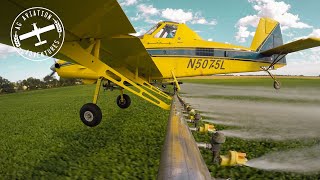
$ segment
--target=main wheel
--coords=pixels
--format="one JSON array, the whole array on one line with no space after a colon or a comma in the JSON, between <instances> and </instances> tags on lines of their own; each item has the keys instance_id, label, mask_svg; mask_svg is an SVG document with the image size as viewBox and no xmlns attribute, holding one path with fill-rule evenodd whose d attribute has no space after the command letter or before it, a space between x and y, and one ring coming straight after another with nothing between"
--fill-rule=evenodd
<instances>
[{"instance_id":1,"label":"main wheel","mask_svg":"<svg viewBox=\"0 0 320 180\"><path fill-rule=\"evenodd\" d=\"M100 108L95 104L91 103L86 103L88 104L83 105L81 109L80 110L80 118L83 123L88 126L91 127L97 126L101 121L102 117L102 113Z\"/></svg>"},{"instance_id":2,"label":"main wheel","mask_svg":"<svg viewBox=\"0 0 320 180\"><path fill-rule=\"evenodd\" d=\"M281 85L279 81L275 80L274 83L274 85L273 85L276 90L280 89L281 87Z\"/></svg>"},{"instance_id":3,"label":"main wheel","mask_svg":"<svg viewBox=\"0 0 320 180\"><path fill-rule=\"evenodd\" d=\"M121 95L118 96L116 102L119 107L123 109L125 109L129 107L131 103L131 100L129 96L125 94L123 94L123 101L121 101Z\"/></svg>"}]
</instances>

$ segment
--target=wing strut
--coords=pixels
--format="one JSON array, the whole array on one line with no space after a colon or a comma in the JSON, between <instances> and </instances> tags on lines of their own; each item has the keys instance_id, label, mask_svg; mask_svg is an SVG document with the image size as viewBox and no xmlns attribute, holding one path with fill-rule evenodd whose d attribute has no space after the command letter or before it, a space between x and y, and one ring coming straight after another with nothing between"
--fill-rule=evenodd
<instances>
[{"instance_id":1,"label":"wing strut","mask_svg":"<svg viewBox=\"0 0 320 180\"><path fill-rule=\"evenodd\" d=\"M63 46L60 51L61 53L77 62L78 63L92 70L98 74L98 76L102 77L125 89L142 98L164 109L168 110L170 109L170 105L164 102L141 87L131 80L101 61L99 58L100 40L95 40L94 55L89 52L83 48L76 42L65 42ZM128 86L128 84L131 85L132 86Z\"/></svg>"},{"instance_id":2,"label":"wing strut","mask_svg":"<svg viewBox=\"0 0 320 180\"><path fill-rule=\"evenodd\" d=\"M156 87L152 85L148 82L138 76L138 73L134 74L126 68L121 68L121 70L122 74L131 80L135 82L145 88L151 91L156 94L161 96L169 100L172 100L171 96L168 95Z\"/></svg>"}]
</instances>

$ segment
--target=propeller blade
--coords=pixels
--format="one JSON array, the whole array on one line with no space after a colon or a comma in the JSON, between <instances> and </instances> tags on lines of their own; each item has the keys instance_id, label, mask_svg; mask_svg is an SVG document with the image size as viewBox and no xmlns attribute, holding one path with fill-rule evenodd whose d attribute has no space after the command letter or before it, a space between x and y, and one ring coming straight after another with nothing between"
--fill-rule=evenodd
<instances>
[{"instance_id":1,"label":"propeller blade","mask_svg":"<svg viewBox=\"0 0 320 180\"><path fill-rule=\"evenodd\" d=\"M52 72L48 75L51 77L55 74L56 70L55 64L57 63L53 64L50 68Z\"/></svg>"},{"instance_id":2,"label":"propeller blade","mask_svg":"<svg viewBox=\"0 0 320 180\"><path fill-rule=\"evenodd\" d=\"M55 73L55 71L51 71L53 72L48 76L52 77Z\"/></svg>"},{"instance_id":3,"label":"propeller blade","mask_svg":"<svg viewBox=\"0 0 320 180\"><path fill-rule=\"evenodd\" d=\"M53 64L50 68L53 72L56 72L56 66L55 65L57 64Z\"/></svg>"}]
</instances>

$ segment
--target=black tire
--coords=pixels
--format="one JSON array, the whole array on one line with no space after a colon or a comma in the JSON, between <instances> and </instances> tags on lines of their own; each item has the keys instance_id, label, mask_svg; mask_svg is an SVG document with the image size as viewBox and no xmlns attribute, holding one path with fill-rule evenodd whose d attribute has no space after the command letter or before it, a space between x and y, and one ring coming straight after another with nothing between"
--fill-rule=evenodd
<instances>
[{"instance_id":1,"label":"black tire","mask_svg":"<svg viewBox=\"0 0 320 180\"><path fill-rule=\"evenodd\" d=\"M129 107L131 103L131 99L128 95L124 94L123 95L123 102L121 102L121 95L118 96L116 102L119 107L123 109L125 109Z\"/></svg>"},{"instance_id":2,"label":"black tire","mask_svg":"<svg viewBox=\"0 0 320 180\"><path fill-rule=\"evenodd\" d=\"M280 82L275 80L273 85L274 87L274 89L278 90L282 87L281 86Z\"/></svg>"},{"instance_id":3,"label":"black tire","mask_svg":"<svg viewBox=\"0 0 320 180\"><path fill-rule=\"evenodd\" d=\"M102 117L102 113L100 108L95 104L91 103L86 103L88 104L83 105L81 109L80 110L80 118L83 123L88 126L91 127L98 126L96 125L100 124Z\"/></svg>"}]
</instances>

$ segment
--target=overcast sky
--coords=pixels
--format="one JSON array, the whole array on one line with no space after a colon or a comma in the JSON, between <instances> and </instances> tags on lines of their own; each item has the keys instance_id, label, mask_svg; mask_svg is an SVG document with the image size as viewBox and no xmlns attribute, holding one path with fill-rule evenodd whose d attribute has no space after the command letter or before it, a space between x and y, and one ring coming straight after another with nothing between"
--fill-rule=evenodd
<instances>
[{"instance_id":1,"label":"overcast sky","mask_svg":"<svg viewBox=\"0 0 320 180\"><path fill-rule=\"evenodd\" d=\"M309 0L305 1L299 0L226 0L222 1L212 0L143 0L119 0L120 4L139 35L144 33L155 24L162 20L176 21L185 23L198 33L204 40L223 42L245 46L250 46L256 27L260 17L270 17L280 22L282 30L284 42L288 42L302 38L313 36L320 37L320 12L318 9L320 6L320 0ZM15 81L29 77L41 78L50 73L50 67L53 63L53 59L40 62L34 62L22 58L10 47L0 44L0 76L10 80ZM311 75L316 76L320 75L320 47L287 55L287 61L288 65L286 67L276 70L274 74L295 75Z\"/></svg>"}]
</instances>

